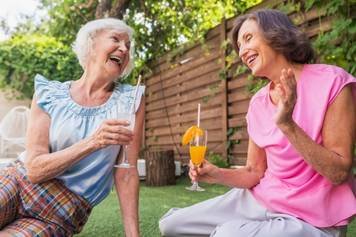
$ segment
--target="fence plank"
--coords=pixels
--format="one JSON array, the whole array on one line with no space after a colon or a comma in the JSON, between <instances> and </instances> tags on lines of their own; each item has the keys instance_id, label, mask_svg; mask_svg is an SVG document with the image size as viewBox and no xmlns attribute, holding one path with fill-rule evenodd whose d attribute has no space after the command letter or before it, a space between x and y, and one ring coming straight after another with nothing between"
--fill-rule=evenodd
<instances>
[{"instance_id":1,"label":"fence plank","mask_svg":"<svg viewBox=\"0 0 356 237\"><path fill-rule=\"evenodd\" d=\"M153 119L146 121L146 126L149 128L159 127L171 125L171 126L175 124L181 124L185 122L190 122L194 123L192 125L196 123L196 113L191 113L184 116L179 117L175 116L167 118L166 116L162 116L161 118ZM206 119L215 119L220 117L221 113L221 107L217 107L215 108L204 110L202 110L201 117L201 121L203 121Z\"/></svg>"},{"instance_id":2,"label":"fence plank","mask_svg":"<svg viewBox=\"0 0 356 237\"><path fill-rule=\"evenodd\" d=\"M177 75L176 75L169 80L163 80L158 83L148 86L146 87L148 88L150 92L155 92L159 90L167 89L167 88L176 86L183 82L191 80L197 77L205 75L211 72L218 71L219 71L221 67L215 57L215 59L208 61L204 64L198 66L194 68L188 72L182 72Z\"/></svg>"},{"instance_id":3,"label":"fence plank","mask_svg":"<svg viewBox=\"0 0 356 237\"><path fill-rule=\"evenodd\" d=\"M242 87L245 88L245 87L248 83L247 78L247 74L243 74L236 77L235 77L230 80L229 79L228 86L229 90L232 90L237 89Z\"/></svg>"},{"instance_id":4,"label":"fence plank","mask_svg":"<svg viewBox=\"0 0 356 237\"><path fill-rule=\"evenodd\" d=\"M226 62L225 60L226 56L226 49L222 46L221 52L222 68L225 73L225 79L226 80L223 79L221 83L222 84L221 89L222 98L221 111L221 120L222 140L222 141L225 145L227 141L227 131L228 127L227 126L228 106L227 107L228 99L228 90L227 85L228 87L227 80L228 82L227 73L225 72ZM224 44L227 37L226 34L227 34L226 29L226 21L227 20L223 19L221 24L220 25L221 30L220 31L220 36L221 40L220 45ZM227 149L224 149L222 155L227 158Z\"/></svg>"},{"instance_id":5,"label":"fence plank","mask_svg":"<svg viewBox=\"0 0 356 237\"><path fill-rule=\"evenodd\" d=\"M176 76L183 72L188 72L193 69L200 66L205 64L208 62L213 61L217 59L219 55L217 55L218 50L217 50L208 55L204 54L203 53L200 57L194 58L190 58L190 60L183 64L176 64L171 66L169 71L165 71L161 70L154 73L152 77L147 80L146 84L147 86L151 86L161 81L163 81L171 79L171 78Z\"/></svg>"},{"instance_id":6,"label":"fence plank","mask_svg":"<svg viewBox=\"0 0 356 237\"><path fill-rule=\"evenodd\" d=\"M149 145L165 145L172 144L172 145L176 144L180 144L181 138L181 136L179 135L172 135L174 136L169 135L167 136L161 136L151 137L151 138L147 140L146 144ZM223 135L221 131L222 130L210 130L209 133L209 142L221 142L222 136Z\"/></svg>"},{"instance_id":7,"label":"fence plank","mask_svg":"<svg viewBox=\"0 0 356 237\"><path fill-rule=\"evenodd\" d=\"M183 81L177 86L169 87L164 90L152 91L150 91L150 94L146 96L147 98L147 103L150 103L160 99L166 98L182 93L189 92L187 91L198 89L204 86L207 86L214 83L219 82L220 82L220 79L215 70L206 74L204 74L193 79L188 79L190 80Z\"/></svg>"},{"instance_id":8,"label":"fence plank","mask_svg":"<svg viewBox=\"0 0 356 237\"><path fill-rule=\"evenodd\" d=\"M201 103L203 107L214 107L221 104L222 98L222 94L217 94L219 95L211 96L212 97L206 99L200 98L184 103L178 103L175 105L167 107L163 107L159 109L155 110L146 111L146 114L145 119L147 120L157 118L159 118L163 116L167 116L167 112L169 117L170 116L182 116L187 113L190 113L196 110L196 107L197 103Z\"/></svg>"},{"instance_id":9,"label":"fence plank","mask_svg":"<svg viewBox=\"0 0 356 237\"><path fill-rule=\"evenodd\" d=\"M150 137L151 136L170 135L171 133L174 134L178 134L183 135L186 130L186 129L190 127L190 123L188 126L182 126L178 124L174 125L176 126L172 126L172 128L166 127L168 126L162 127L152 128L146 131L146 136ZM221 129L221 126L218 122L217 124L215 119L208 119L210 120L205 120L201 121L201 127L202 127L207 130Z\"/></svg>"},{"instance_id":10,"label":"fence plank","mask_svg":"<svg viewBox=\"0 0 356 237\"><path fill-rule=\"evenodd\" d=\"M190 67L189 66L189 64L182 64L189 59L194 60L199 59L203 56L207 56L217 54L215 53L219 51L219 43L218 45L219 39L218 35L216 35L212 38L207 40L204 45L204 49L202 48L200 44L197 44L193 47L192 47L190 51L186 51L182 50L183 54L182 56L178 56L178 54L173 60L168 58L172 57L171 56L171 54L167 54L167 59L164 63L159 65L159 66L153 68L153 72L154 74L161 73L170 75L171 74L170 70L176 67L176 66L183 65L183 69L186 70L184 66Z\"/></svg>"},{"instance_id":11,"label":"fence plank","mask_svg":"<svg viewBox=\"0 0 356 237\"><path fill-rule=\"evenodd\" d=\"M247 114L246 113L248 109L249 103L250 102L247 98L247 100L239 101L237 105L233 104L229 106L229 115L243 114Z\"/></svg>"},{"instance_id":12,"label":"fence plank","mask_svg":"<svg viewBox=\"0 0 356 237\"><path fill-rule=\"evenodd\" d=\"M248 92L246 88L243 87L236 90L230 92L228 96L228 101L229 103L238 102L246 100L249 100L252 96L250 92Z\"/></svg>"},{"instance_id":13,"label":"fence plank","mask_svg":"<svg viewBox=\"0 0 356 237\"><path fill-rule=\"evenodd\" d=\"M203 88L198 93L194 91L192 91L183 95L176 95L163 100L156 101L151 103L147 103L146 106L147 111L151 111L164 108L164 107L177 105L179 103L186 103L194 100L206 98L207 97L214 98L219 94L215 94L208 88ZM218 88L221 88L221 85L219 85Z\"/></svg>"}]
</instances>

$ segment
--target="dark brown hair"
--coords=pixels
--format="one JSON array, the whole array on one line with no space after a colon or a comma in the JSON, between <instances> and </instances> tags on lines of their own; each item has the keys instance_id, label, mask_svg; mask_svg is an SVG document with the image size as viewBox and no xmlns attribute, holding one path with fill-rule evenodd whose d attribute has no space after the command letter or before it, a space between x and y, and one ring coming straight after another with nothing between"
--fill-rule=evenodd
<instances>
[{"instance_id":1,"label":"dark brown hair","mask_svg":"<svg viewBox=\"0 0 356 237\"><path fill-rule=\"evenodd\" d=\"M262 32L262 34L269 45L278 52L283 54L288 61L298 63L307 63L314 60L314 51L308 37L293 24L287 15L277 10L263 9L251 13L240 16L236 19L232 32L232 45L238 54L239 49L237 43L238 35L240 28L245 21L251 19L256 21Z\"/></svg>"}]
</instances>

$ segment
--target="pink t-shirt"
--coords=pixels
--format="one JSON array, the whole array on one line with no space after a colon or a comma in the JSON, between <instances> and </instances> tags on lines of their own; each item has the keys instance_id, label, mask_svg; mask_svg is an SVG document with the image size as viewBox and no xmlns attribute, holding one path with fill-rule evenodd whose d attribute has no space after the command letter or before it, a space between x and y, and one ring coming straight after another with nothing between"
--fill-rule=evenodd
<instances>
[{"instance_id":1,"label":"pink t-shirt","mask_svg":"<svg viewBox=\"0 0 356 237\"><path fill-rule=\"evenodd\" d=\"M251 100L247 115L248 131L251 138L259 147L264 148L267 156L267 169L259 184L252 189L253 196L269 209L276 212L290 214L318 227L324 227L346 225L351 217L356 214L356 199L352 189L352 176L348 182L336 186L318 173L309 165L305 162L303 158L295 149L273 121L273 116L276 111L276 107L271 101L269 95L269 84L256 93ZM356 103L356 79L339 67L320 64L304 65L297 87L297 100L293 114L294 121L318 144L323 144L321 132L325 115L328 107L346 85L352 85L354 98Z\"/></svg>"}]
</instances>

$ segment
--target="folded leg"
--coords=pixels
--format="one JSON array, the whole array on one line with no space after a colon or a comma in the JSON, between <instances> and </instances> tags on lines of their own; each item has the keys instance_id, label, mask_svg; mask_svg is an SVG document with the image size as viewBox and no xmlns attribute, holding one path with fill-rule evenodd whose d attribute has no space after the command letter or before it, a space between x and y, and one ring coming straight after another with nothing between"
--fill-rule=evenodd
<instances>
[{"instance_id":1,"label":"folded leg","mask_svg":"<svg viewBox=\"0 0 356 237\"><path fill-rule=\"evenodd\" d=\"M68 237L68 234L61 228L57 225L52 223L47 223L37 219L31 218L20 218L8 225L0 232L0 236L24 237L34 237L32 236L41 237Z\"/></svg>"},{"instance_id":2,"label":"folded leg","mask_svg":"<svg viewBox=\"0 0 356 237\"><path fill-rule=\"evenodd\" d=\"M268 212L265 220L232 220L225 223L217 227L212 234L211 237L234 237L238 236L251 237L263 237L267 236L274 237L286 237L284 236L293 237L307 236L310 237L339 237L341 233L338 228L328 228L320 229L313 226L297 218L288 215L282 214L272 213Z\"/></svg>"},{"instance_id":3,"label":"folded leg","mask_svg":"<svg viewBox=\"0 0 356 237\"><path fill-rule=\"evenodd\" d=\"M0 170L0 230L5 226L15 220L18 212L19 206L19 195L18 184L16 178L13 174L13 167L7 168Z\"/></svg>"},{"instance_id":4,"label":"folded leg","mask_svg":"<svg viewBox=\"0 0 356 237\"><path fill-rule=\"evenodd\" d=\"M256 202L251 193L245 189L232 189L232 190L223 195L205 201L192 206L180 209L174 208L169 211L163 216L159 222L159 228L163 236L209 236L217 226L234 219L247 219L260 220L265 218L266 209Z\"/></svg>"}]
</instances>

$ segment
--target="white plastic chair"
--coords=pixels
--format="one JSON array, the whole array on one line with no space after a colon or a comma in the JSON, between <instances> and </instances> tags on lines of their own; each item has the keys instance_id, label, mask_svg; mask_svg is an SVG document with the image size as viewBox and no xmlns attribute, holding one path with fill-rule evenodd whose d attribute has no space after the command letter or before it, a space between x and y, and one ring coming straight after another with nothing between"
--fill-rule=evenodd
<instances>
[{"instance_id":1,"label":"white plastic chair","mask_svg":"<svg viewBox=\"0 0 356 237\"><path fill-rule=\"evenodd\" d=\"M0 154L5 155L8 149L14 146L18 147L25 148L26 137L26 133L30 112L29 108L25 106L18 106L13 108L5 115L0 124Z\"/></svg>"}]
</instances>

